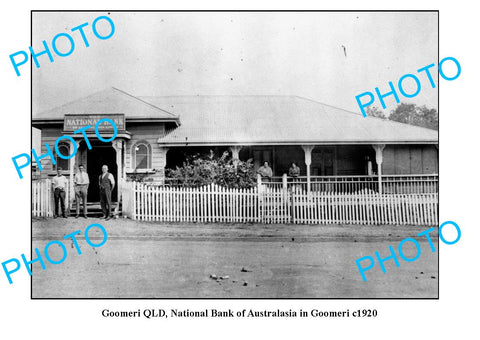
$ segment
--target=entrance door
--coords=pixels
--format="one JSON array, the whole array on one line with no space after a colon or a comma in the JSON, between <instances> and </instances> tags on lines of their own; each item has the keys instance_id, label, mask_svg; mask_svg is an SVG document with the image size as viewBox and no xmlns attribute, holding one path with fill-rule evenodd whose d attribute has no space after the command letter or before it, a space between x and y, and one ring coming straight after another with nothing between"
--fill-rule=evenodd
<instances>
[{"instance_id":1,"label":"entrance door","mask_svg":"<svg viewBox=\"0 0 480 340\"><path fill-rule=\"evenodd\" d=\"M101 169L103 165L107 165L110 173L114 176L115 182L115 186L112 195L112 201L117 201L117 192L118 182L117 175L116 152L112 146L98 145L94 145L92 142L92 149L87 151L87 170L90 180L90 184L88 194L88 202L100 202L99 176L103 173Z\"/></svg>"}]
</instances>

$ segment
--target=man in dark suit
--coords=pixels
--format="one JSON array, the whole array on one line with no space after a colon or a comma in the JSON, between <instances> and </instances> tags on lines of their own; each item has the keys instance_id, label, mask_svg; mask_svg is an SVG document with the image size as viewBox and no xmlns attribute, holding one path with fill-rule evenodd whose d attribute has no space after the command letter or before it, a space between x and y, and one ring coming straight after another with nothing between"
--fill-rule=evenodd
<instances>
[{"instance_id":1,"label":"man in dark suit","mask_svg":"<svg viewBox=\"0 0 480 340\"><path fill-rule=\"evenodd\" d=\"M115 181L113 175L108 172L108 166L103 164L102 169L102 173L99 177L100 197L100 202L104 217L107 221L113 217L111 211L111 194L115 185Z\"/></svg>"}]
</instances>

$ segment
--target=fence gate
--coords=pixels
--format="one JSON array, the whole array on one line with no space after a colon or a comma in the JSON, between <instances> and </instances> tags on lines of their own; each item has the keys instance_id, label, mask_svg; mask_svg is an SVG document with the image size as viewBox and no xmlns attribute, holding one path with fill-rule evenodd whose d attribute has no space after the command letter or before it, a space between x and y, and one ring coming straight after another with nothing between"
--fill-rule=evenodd
<instances>
[{"instance_id":1,"label":"fence gate","mask_svg":"<svg viewBox=\"0 0 480 340\"><path fill-rule=\"evenodd\" d=\"M292 220L292 195L290 191L273 187L263 187L260 192L259 197L259 210L261 223L290 223Z\"/></svg>"}]
</instances>

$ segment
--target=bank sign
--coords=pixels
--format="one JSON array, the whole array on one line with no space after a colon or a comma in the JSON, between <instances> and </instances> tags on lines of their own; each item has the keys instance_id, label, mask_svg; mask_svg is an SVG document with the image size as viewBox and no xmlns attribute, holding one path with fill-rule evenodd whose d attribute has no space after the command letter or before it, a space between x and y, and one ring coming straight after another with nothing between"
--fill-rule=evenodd
<instances>
[{"instance_id":1,"label":"bank sign","mask_svg":"<svg viewBox=\"0 0 480 340\"><path fill-rule=\"evenodd\" d=\"M102 119L107 118L112 120L117 125L118 132L125 131L125 114L86 114L82 115L74 114L66 114L64 120L64 132L72 132L84 127L90 125L93 133L96 124ZM98 127L99 131L109 132L113 132L112 125L104 121Z\"/></svg>"}]
</instances>

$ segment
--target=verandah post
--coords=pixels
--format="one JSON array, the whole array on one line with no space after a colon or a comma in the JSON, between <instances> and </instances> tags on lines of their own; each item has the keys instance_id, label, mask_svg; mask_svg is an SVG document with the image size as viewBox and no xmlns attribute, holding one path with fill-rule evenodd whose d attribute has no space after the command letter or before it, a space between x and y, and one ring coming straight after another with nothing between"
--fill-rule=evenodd
<instances>
[{"instance_id":1,"label":"verandah post","mask_svg":"<svg viewBox=\"0 0 480 340\"><path fill-rule=\"evenodd\" d=\"M232 145L234 146L230 146L230 150L232 154L232 158L234 165L235 169L236 169L240 160L239 157L239 153L242 148L242 146L238 145Z\"/></svg>"},{"instance_id":2,"label":"verandah post","mask_svg":"<svg viewBox=\"0 0 480 340\"><path fill-rule=\"evenodd\" d=\"M257 174L257 185L258 205L258 215L259 221L263 222L264 208L263 195L262 184L261 175L259 174Z\"/></svg>"},{"instance_id":3,"label":"verandah post","mask_svg":"<svg viewBox=\"0 0 480 340\"><path fill-rule=\"evenodd\" d=\"M70 209L73 204L73 200L75 199L74 188L74 170L77 156L74 156L69 159L69 183L68 188L64 188L66 189L65 202L65 207L66 211L70 212ZM69 154L72 155L79 147L79 142L77 141L73 141L75 142L70 141L69 144Z\"/></svg>"},{"instance_id":4,"label":"verandah post","mask_svg":"<svg viewBox=\"0 0 480 340\"><path fill-rule=\"evenodd\" d=\"M311 145L302 145L302 149L304 150L305 156L305 161L307 173L307 195L309 199L310 197L310 191L311 173L310 169L311 161L311 153L315 146Z\"/></svg>"},{"instance_id":5,"label":"verandah post","mask_svg":"<svg viewBox=\"0 0 480 340\"><path fill-rule=\"evenodd\" d=\"M378 172L378 179L379 193L382 194L382 171L383 155L383 151L385 147L385 144L373 144L372 147L374 148L376 155L376 160Z\"/></svg>"}]
</instances>

